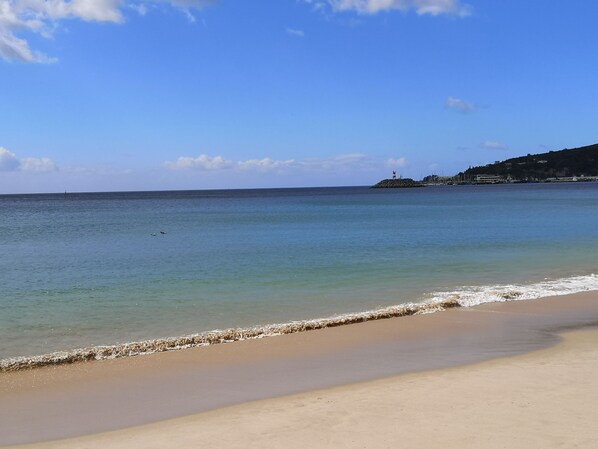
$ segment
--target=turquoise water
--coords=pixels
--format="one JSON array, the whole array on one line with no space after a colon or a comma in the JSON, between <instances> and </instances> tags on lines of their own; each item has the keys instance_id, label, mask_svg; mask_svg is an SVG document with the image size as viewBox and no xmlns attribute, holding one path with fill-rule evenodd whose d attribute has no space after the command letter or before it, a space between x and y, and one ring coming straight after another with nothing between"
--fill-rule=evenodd
<instances>
[{"instance_id":1,"label":"turquoise water","mask_svg":"<svg viewBox=\"0 0 598 449\"><path fill-rule=\"evenodd\" d=\"M574 283L573 289L595 289L598 281L591 275L598 271L598 183L438 187L376 191L365 187L259 190L117 193L0 196L0 358L39 354L93 345L103 345L181 335L216 329L316 318L429 299L445 292L464 292L476 287L483 294L500 286L517 285L521 290L550 279L552 287Z\"/></svg>"}]
</instances>

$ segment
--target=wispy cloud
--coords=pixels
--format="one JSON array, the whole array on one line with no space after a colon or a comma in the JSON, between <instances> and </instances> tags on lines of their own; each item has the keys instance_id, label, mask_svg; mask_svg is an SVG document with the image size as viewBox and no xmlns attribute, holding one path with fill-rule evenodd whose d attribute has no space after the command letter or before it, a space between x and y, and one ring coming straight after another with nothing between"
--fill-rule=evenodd
<instances>
[{"instance_id":1,"label":"wispy cloud","mask_svg":"<svg viewBox=\"0 0 598 449\"><path fill-rule=\"evenodd\" d=\"M299 37L304 37L304 31L296 29L290 28L286 28L286 31L288 35Z\"/></svg>"},{"instance_id":2,"label":"wispy cloud","mask_svg":"<svg viewBox=\"0 0 598 449\"><path fill-rule=\"evenodd\" d=\"M0 171L13 171L18 169L20 163L15 154L3 147L0 147Z\"/></svg>"},{"instance_id":3,"label":"wispy cloud","mask_svg":"<svg viewBox=\"0 0 598 449\"><path fill-rule=\"evenodd\" d=\"M28 157L21 159L17 158L16 154L3 147L0 147L0 171L19 171L43 173L51 172L57 170L57 167L51 159L47 158L42 158Z\"/></svg>"},{"instance_id":4,"label":"wispy cloud","mask_svg":"<svg viewBox=\"0 0 598 449\"><path fill-rule=\"evenodd\" d=\"M450 109L454 110L463 114L474 112L477 108L476 104L471 103L459 98L449 96L445 102L445 106Z\"/></svg>"},{"instance_id":5,"label":"wispy cloud","mask_svg":"<svg viewBox=\"0 0 598 449\"><path fill-rule=\"evenodd\" d=\"M405 157L401 157L399 158L389 158L386 163L386 165L392 168L403 168L407 165L407 161Z\"/></svg>"},{"instance_id":6,"label":"wispy cloud","mask_svg":"<svg viewBox=\"0 0 598 449\"><path fill-rule=\"evenodd\" d=\"M111 166L103 165L96 165L92 166L60 166L60 172L64 174L75 175L79 175L87 177L90 176L107 176L130 175L134 173L133 169L126 168L119 168Z\"/></svg>"},{"instance_id":7,"label":"wispy cloud","mask_svg":"<svg viewBox=\"0 0 598 449\"><path fill-rule=\"evenodd\" d=\"M295 160L275 160L267 157L262 159L255 159L243 161L238 161L236 165L239 169L246 170L253 170L265 172L266 171L274 171L283 169L295 166L296 164Z\"/></svg>"},{"instance_id":8,"label":"wispy cloud","mask_svg":"<svg viewBox=\"0 0 598 449\"><path fill-rule=\"evenodd\" d=\"M230 170L243 171L272 172L281 172L291 170L326 171L331 170L344 170L361 167L372 163L363 153L349 153L326 158L315 158L299 160L293 159L280 160L267 157L261 159L233 160L227 159L221 156L211 156L204 154L194 157L184 156L179 158L175 161L170 161L164 162L163 167L169 170L185 170L208 171Z\"/></svg>"},{"instance_id":9,"label":"wispy cloud","mask_svg":"<svg viewBox=\"0 0 598 449\"><path fill-rule=\"evenodd\" d=\"M362 167L371 163L365 154L361 153L349 153L335 156L328 158L319 158L307 159L299 162L298 164L302 167L314 170L345 170L357 167Z\"/></svg>"},{"instance_id":10,"label":"wispy cloud","mask_svg":"<svg viewBox=\"0 0 598 449\"><path fill-rule=\"evenodd\" d=\"M503 143L495 141L487 140L479 145L479 147L483 149L494 150L504 150L509 149L507 145Z\"/></svg>"},{"instance_id":11,"label":"wispy cloud","mask_svg":"<svg viewBox=\"0 0 598 449\"><path fill-rule=\"evenodd\" d=\"M0 58L6 61L15 61L29 63L55 63L56 59L31 49L28 42L18 35L23 32L31 32L36 33L46 38L50 38L59 21L76 19L91 22L98 22L119 24L125 21L123 13L124 9L132 9L143 16L148 12L148 5L155 4L167 4L184 12L190 20L196 20L190 11L194 9L200 9L208 5L216 3L217 0L68 0L0 0Z\"/></svg>"},{"instance_id":12,"label":"wispy cloud","mask_svg":"<svg viewBox=\"0 0 598 449\"><path fill-rule=\"evenodd\" d=\"M162 0L163 3L169 3L176 7L182 8L186 8L201 9L207 6L216 4L219 0Z\"/></svg>"},{"instance_id":13,"label":"wispy cloud","mask_svg":"<svg viewBox=\"0 0 598 449\"><path fill-rule=\"evenodd\" d=\"M329 5L329 4L328 0L303 0L303 2L309 5L316 11L322 11L326 9Z\"/></svg>"},{"instance_id":14,"label":"wispy cloud","mask_svg":"<svg viewBox=\"0 0 598 449\"><path fill-rule=\"evenodd\" d=\"M55 164L50 158L39 158L29 157L21 160L20 167L21 171L44 173L58 170Z\"/></svg>"},{"instance_id":15,"label":"wispy cloud","mask_svg":"<svg viewBox=\"0 0 598 449\"><path fill-rule=\"evenodd\" d=\"M162 165L166 168L172 170L202 170L207 171L227 169L235 167L235 162L226 159L221 156L216 156L212 157L204 154L202 154L197 157L190 157L186 156L180 157L174 162L167 161Z\"/></svg>"},{"instance_id":16,"label":"wispy cloud","mask_svg":"<svg viewBox=\"0 0 598 449\"><path fill-rule=\"evenodd\" d=\"M129 4L128 7L133 10L137 12L139 15L144 16L147 14L148 10L147 6L144 4Z\"/></svg>"},{"instance_id":17,"label":"wispy cloud","mask_svg":"<svg viewBox=\"0 0 598 449\"><path fill-rule=\"evenodd\" d=\"M335 12L347 12L351 11L360 14L375 14L388 11L395 10L406 12L413 11L419 15L430 15L434 16L443 15L450 15L460 17L465 17L471 15L472 9L470 5L462 3L460 0L304 0L304 2L311 5L314 9L321 10L328 8Z\"/></svg>"}]
</instances>

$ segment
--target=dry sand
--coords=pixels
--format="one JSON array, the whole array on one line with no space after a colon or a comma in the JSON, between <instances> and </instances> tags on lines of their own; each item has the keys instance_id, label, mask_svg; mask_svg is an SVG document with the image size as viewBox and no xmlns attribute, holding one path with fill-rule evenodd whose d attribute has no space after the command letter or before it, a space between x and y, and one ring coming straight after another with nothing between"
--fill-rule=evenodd
<instances>
[{"instance_id":1,"label":"dry sand","mask_svg":"<svg viewBox=\"0 0 598 449\"><path fill-rule=\"evenodd\" d=\"M581 448L597 448L598 442L598 330L567 332L562 343L555 347L527 354L467 366L407 375L250 403L154 424L79 438L27 446L32 449L191 448L306 448Z\"/></svg>"}]
</instances>

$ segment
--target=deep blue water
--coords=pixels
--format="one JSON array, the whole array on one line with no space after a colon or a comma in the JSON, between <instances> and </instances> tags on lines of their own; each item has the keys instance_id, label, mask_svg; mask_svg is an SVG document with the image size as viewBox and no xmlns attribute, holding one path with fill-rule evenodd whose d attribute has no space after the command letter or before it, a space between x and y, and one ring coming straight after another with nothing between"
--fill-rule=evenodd
<instances>
[{"instance_id":1,"label":"deep blue water","mask_svg":"<svg viewBox=\"0 0 598 449\"><path fill-rule=\"evenodd\" d=\"M306 319L424 300L436 292L457 291L466 286L523 285L587 275L598 271L598 183L436 187L412 189L373 190L365 187L255 190L23 195L0 196L0 359L18 355L31 355L78 347L186 334L213 329Z\"/></svg>"}]
</instances>

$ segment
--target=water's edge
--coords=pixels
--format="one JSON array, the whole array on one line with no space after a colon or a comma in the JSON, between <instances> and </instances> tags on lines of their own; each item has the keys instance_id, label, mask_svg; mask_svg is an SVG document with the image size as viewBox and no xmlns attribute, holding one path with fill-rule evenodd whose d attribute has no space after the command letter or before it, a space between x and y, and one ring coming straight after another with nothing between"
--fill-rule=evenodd
<instances>
[{"instance_id":1,"label":"water's edge","mask_svg":"<svg viewBox=\"0 0 598 449\"><path fill-rule=\"evenodd\" d=\"M376 310L320 319L298 321L245 328L233 328L222 330L216 330L185 336L125 343L107 346L99 346L58 352L30 357L19 357L0 360L0 372L13 371L35 368L50 365L59 365L92 360L102 360L149 354L168 351L260 338L327 328L363 322L439 311L460 306L456 299L436 303L399 305Z\"/></svg>"},{"instance_id":2,"label":"water's edge","mask_svg":"<svg viewBox=\"0 0 598 449\"><path fill-rule=\"evenodd\" d=\"M379 309L324 318L298 321L245 328L235 328L209 331L190 335L76 349L33 356L7 358L0 361L0 372L18 371L52 365L61 365L93 360L102 360L149 354L196 347L289 334L377 320L437 312L456 307L471 307L485 303L528 300L592 291L598 291L598 274L584 275L526 285L509 285L474 287L466 287L459 290L434 293L426 302L402 304Z\"/></svg>"}]
</instances>

